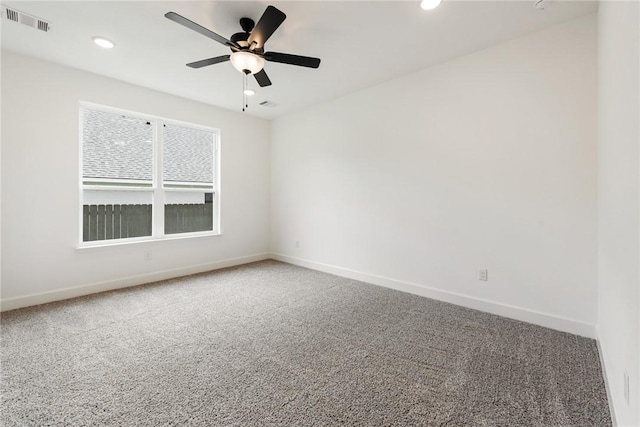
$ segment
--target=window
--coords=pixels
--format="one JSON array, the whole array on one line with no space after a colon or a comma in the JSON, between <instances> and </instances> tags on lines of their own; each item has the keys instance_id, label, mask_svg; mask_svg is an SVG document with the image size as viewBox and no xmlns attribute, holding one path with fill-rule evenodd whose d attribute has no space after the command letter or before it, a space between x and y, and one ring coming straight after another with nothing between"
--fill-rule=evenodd
<instances>
[{"instance_id":1,"label":"window","mask_svg":"<svg viewBox=\"0 0 640 427\"><path fill-rule=\"evenodd\" d=\"M217 178L218 146L218 132L213 129L87 104L81 104L82 186L82 242L99 242L118 239L147 240L185 234L190 235L213 234L218 233L218 213L219 199Z\"/></svg>"}]
</instances>

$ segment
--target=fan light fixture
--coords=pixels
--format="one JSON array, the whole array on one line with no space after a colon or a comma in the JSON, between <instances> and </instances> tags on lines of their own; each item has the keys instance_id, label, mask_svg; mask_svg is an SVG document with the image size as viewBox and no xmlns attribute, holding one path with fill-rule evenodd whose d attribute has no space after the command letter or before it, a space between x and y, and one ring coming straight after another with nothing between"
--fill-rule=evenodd
<instances>
[{"instance_id":1,"label":"fan light fixture","mask_svg":"<svg viewBox=\"0 0 640 427\"><path fill-rule=\"evenodd\" d=\"M420 7L424 10L431 10L439 6L441 2L441 0L422 0L420 4Z\"/></svg>"},{"instance_id":2,"label":"fan light fixture","mask_svg":"<svg viewBox=\"0 0 640 427\"><path fill-rule=\"evenodd\" d=\"M311 57L275 52L265 52L264 44L286 19L286 14L269 4L257 23L247 17L241 17L240 22L241 32L234 34L228 39L174 12L167 12L164 16L168 19L189 29L199 33L217 42L231 50L231 54L223 55L185 64L192 68L198 68L230 61L235 69L242 73L243 93L243 112L248 108L248 98L256 93L247 87L247 78L251 73L260 87L266 87L272 84L264 69L265 61L268 61L317 69L321 62L320 58Z\"/></svg>"},{"instance_id":3,"label":"fan light fixture","mask_svg":"<svg viewBox=\"0 0 640 427\"><path fill-rule=\"evenodd\" d=\"M92 39L96 45L106 49L110 49L114 47L116 45L112 41L104 37L98 36L93 36Z\"/></svg>"},{"instance_id":4,"label":"fan light fixture","mask_svg":"<svg viewBox=\"0 0 640 427\"><path fill-rule=\"evenodd\" d=\"M232 64L237 70L246 74L255 74L259 72L263 69L265 62L263 58L259 56L249 52L241 51L231 53L230 58Z\"/></svg>"}]
</instances>

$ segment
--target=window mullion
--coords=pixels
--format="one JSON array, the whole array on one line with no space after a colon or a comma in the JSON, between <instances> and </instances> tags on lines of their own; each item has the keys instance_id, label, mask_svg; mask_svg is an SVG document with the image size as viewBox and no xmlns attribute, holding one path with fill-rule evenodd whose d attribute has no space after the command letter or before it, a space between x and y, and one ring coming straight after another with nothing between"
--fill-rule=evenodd
<instances>
[{"instance_id":1,"label":"window mullion","mask_svg":"<svg viewBox=\"0 0 640 427\"><path fill-rule=\"evenodd\" d=\"M220 179L221 175L220 170L220 164L219 160L220 156L220 134L215 132L214 137L214 169L213 178L214 182L213 193L214 211L213 226L215 231L219 233L221 231L220 216L220 188L221 190Z\"/></svg>"},{"instance_id":2,"label":"window mullion","mask_svg":"<svg viewBox=\"0 0 640 427\"><path fill-rule=\"evenodd\" d=\"M164 213L165 197L163 189L163 123L157 119L154 123L154 193L153 217L154 221L154 236L159 237L164 237Z\"/></svg>"}]
</instances>

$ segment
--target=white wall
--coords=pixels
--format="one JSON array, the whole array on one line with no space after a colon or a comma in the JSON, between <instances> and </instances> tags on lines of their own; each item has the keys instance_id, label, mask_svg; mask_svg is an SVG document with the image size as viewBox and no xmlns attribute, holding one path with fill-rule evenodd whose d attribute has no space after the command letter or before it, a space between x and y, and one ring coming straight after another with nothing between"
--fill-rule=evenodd
<instances>
[{"instance_id":1,"label":"white wall","mask_svg":"<svg viewBox=\"0 0 640 427\"><path fill-rule=\"evenodd\" d=\"M273 121L271 145L271 248L280 259L367 280L593 337L596 318L596 59L596 15L592 15L487 49ZM489 269L489 282L480 282L477 278L479 268Z\"/></svg>"},{"instance_id":2,"label":"white wall","mask_svg":"<svg viewBox=\"0 0 640 427\"><path fill-rule=\"evenodd\" d=\"M598 153L598 274L599 292L598 335L603 356L612 404L619 425L640 426L640 316L640 249L640 74L640 7L638 2L601 2L598 15L599 33L599 130ZM630 405L624 399L624 369L630 375Z\"/></svg>"},{"instance_id":3,"label":"white wall","mask_svg":"<svg viewBox=\"0 0 640 427\"><path fill-rule=\"evenodd\" d=\"M81 71L3 51L2 56L2 241L2 304L4 309L120 286L140 283L264 257L268 250L269 204L269 122L135 86ZM217 128L221 129L222 159L221 174L221 214L223 235L179 240L142 243L102 248L76 249L79 238L79 104L81 100ZM144 261L145 251L152 251L152 261ZM82 290L62 289L92 285ZM35 297L23 297L45 293Z\"/></svg>"}]
</instances>

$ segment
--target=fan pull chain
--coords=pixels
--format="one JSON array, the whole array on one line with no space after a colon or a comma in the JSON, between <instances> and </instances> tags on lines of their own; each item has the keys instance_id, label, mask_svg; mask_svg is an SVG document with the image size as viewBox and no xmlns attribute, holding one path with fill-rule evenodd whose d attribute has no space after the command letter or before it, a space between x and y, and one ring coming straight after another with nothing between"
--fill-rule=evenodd
<instances>
[{"instance_id":1,"label":"fan pull chain","mask_svg":"<svg viewBox=\"0 0 640 427\"><path fill-rule=\"evenodd\" d=\"M245 109L248 109L248 104L247 85L247 73L243 73L243 106L242 111L245 112Z\"/></svg>"},{"instance_id":2,"label":"fan pull chain","mask_svg":"<svg viewBox=\"0 0 640 427\"><path fill-rule=\"evenodd\" d=\"M245 92L246 86L246 74L243 73L243 106L242 111L245 112L246 100L246 96Z\"/></svg>"},{"instance_id":3,"label":"fan pull chain","mask_svg":"<svg viewBox=\"0 0 640 427\"><path fill-rule=\"evenodd\" d=\"M248 108L248 104L247 85L247 74L245 74L244 77L244 89L243 89L245 108L249 109Z\"/></svg>"}]
</instances>

